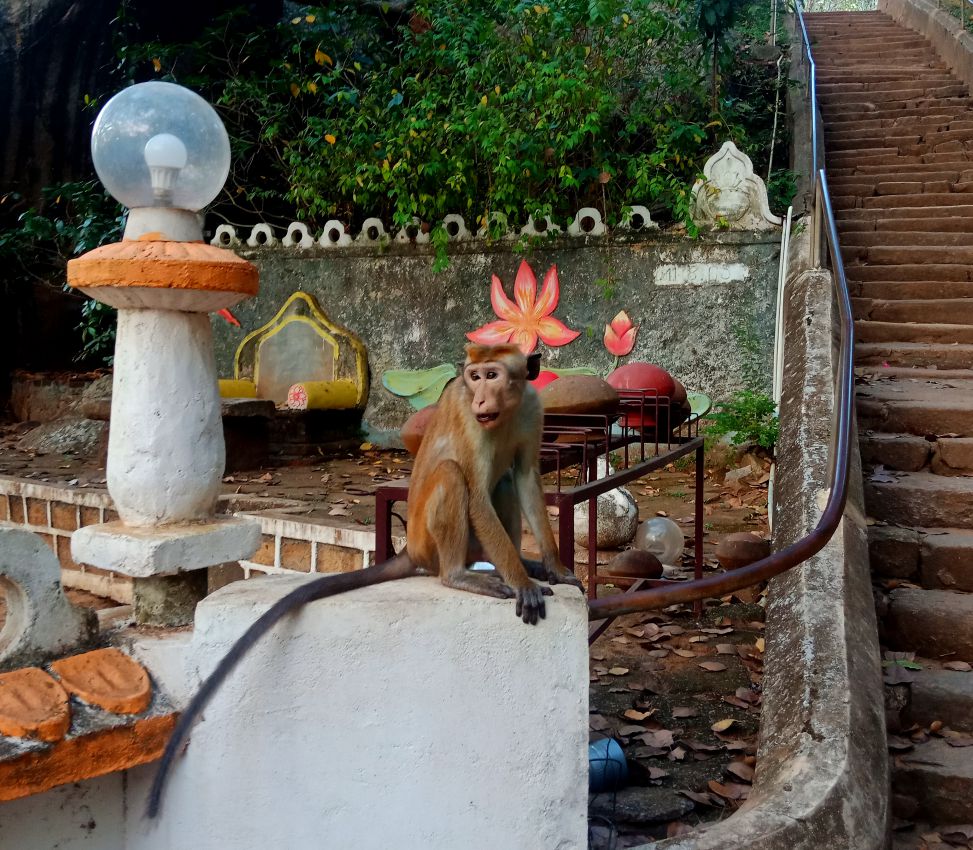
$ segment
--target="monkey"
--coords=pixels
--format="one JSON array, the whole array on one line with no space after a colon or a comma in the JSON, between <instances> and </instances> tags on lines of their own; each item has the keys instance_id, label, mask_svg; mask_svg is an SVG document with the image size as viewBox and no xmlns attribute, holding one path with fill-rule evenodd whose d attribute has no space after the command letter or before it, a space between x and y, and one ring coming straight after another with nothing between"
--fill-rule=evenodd
<instances>
[{"instance_id":1,"label":"monkey","mask_svg":"<svg viewBox=\"0 0 973 850\"><path fill-rule=\"evenodd\" d=\"M405 550L380 565L354 572L321 576L304 584L282 597L253 623L224 656L181 715L160 760L148 798L147 816L154 819L159 813L165 782L182 742L197 718L230 672L264 634L284 616L310 602L363 587L422 574L438 575L445 586L498 598L515 599L515 614L530 626L546 616L544 597L552 594L551 588L534 583L533 578L584 588L579 579L562 565L546 510L538 463L544 412L537 392L528 382L539 374L539 353L528 358L513 344L490 346L468 344L462 376L447 384L415 459L409 489ZM540 549L541 561L522 559L520 552L523 513ZM485 555L495 567L495 572L470 571L467 567Z\"/></svg>"}]
</instances>

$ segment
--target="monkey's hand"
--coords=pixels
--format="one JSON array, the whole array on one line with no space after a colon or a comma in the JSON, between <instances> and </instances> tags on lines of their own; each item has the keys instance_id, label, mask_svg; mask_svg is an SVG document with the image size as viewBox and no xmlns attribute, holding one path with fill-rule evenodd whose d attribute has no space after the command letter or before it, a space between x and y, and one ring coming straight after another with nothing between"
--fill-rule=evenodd
<instances>
[{"instance_id":1,"label":"monkey's hand","mask_svg":"<svg viewBox=\"0 0 973 850\"><path fill-rule=\"evenodd\" d=\"M576 587L584 592L584 587L580 579L575 575L566 569L558 560L553 563L544 565L544 574L543 578L548 581L550 585L559 584L565 584Z\"/></svg>"},{"instance_id":2,"label":"monkey's hand","mask_svg":"<svg viewBox=\"0 0 973 850\"><path fill-rule=\"evenodd\" d=\"M544 596L549 596L553 594L550 588L539 586L531 582L527 586L517 589L516 606L516 615L522 619L524 623L533 625L537 623L539 619L544 619L546 615Z\"/></svg>"},{"instance_id":3,"label":"monkey's hand","mask_svg":"<svg viewBox=\"0 0 973 850\"><path fill-rule=\"evenodd\" d=\"M546 581L550 584L567 584L578 588L584 591L584 587L580 580L574 574L570 572L558 561L549 566L540 561L522 558L527 574L532 578L541 581Z\"/></svg>"}]
</instances>

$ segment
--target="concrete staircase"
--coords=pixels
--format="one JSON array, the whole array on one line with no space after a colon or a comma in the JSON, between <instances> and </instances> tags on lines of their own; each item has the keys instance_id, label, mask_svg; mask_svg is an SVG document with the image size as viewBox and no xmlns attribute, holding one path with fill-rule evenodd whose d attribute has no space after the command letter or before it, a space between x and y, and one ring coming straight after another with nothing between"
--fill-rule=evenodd
<instances>
[{"instance_id":1,"label":"concrete staircase","mask_svg":"<svg viewBox=\"0 0 973 850\"><path fill-rule=\"evenodd\" d=\"M954 733L953 745L973 731L973 673L947 668L973 659L973 99L923 38L879 13L807 14L806 20L818 71L818 93L825 126L826 165L856 317L859 425L868 514L879 522L870 528L871 570L889 592L882 620L884 646L893 651L915 652L922 669L906 673L909 696L902 717L926 729L937 720ZM948 737L933 736L894 758L893 787L901 816L938 826L973 822L973 747L952 746Z\"/></svg>"}]
</instances>

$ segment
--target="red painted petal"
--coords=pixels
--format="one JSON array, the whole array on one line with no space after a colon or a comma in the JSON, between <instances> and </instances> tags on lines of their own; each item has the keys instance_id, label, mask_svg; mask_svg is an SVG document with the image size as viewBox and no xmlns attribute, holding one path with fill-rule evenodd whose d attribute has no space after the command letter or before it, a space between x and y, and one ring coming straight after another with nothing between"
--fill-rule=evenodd
<instances>
[{"instance_id":1,"label":"red painted petal","mask_svg":"<svg viewBox=\"0 0 973 850\"><path fill-rule=\"evenodd\" d=\"M533 352L536 346L538 335L533 329L522 327L515 330L509 341L519 346L521 350L525 355Z\"/></svg>"},{"instance_id":2,"label":"red painted petal","mask_svg":"<svg viewBox=\"0 0 973 850\"><path fill-rule=\"evenodd\" d=\"M607 325L605 330L604 343L607 350L612 354L618 357L624 356L630 353L634 345L637 328L631 328L619 336L611 325Z\"/></svg>"},{"instance_id":3,"label":"red painted petal","mask_svg":"<svg viewBox=\"0 0 973 850\"><path fill-rule=\"evenodd\" d=\"M494 312L501 320L514 321L522 317L521 313L517 306L506 296L501 280L498 276L493 274L491 288L491 302Z\"/></svg>"},{"instance_id":4,"label":"red painted petal","mask_svg":"<svg viewBox=\"0 0 973 850\"><path fill-rule=\"evenodd\" d=\"M230 324L240 328L240 323L233 315L229 310L224 308L217 311L217 314Z\"/></svg>"},{"instance_id":5,"label":"red painted petal","mask_svg":"<svg viewBox=\"0 0 973 850\"><path fill-rule=\"evenodd\" d=\"M559 300L559 280L556 265L552 265L546 272L541 293L535 308L535 315L542 317L548 316L554 312Z\"/></svg>"},{"instance_id":6,"label":"red painted petal","mask_svg":"<svg viewBox=\"0 0 973 850\"><path fill-rule=\"evenodd\" d=\"M522 260L515 279L514 298L522 313L529 315L533 312L535 301L537 285L536 276L527 262Z\"/></svg>"},{"instance_id":7,"label":"red painted petal","mask_svg":"<svg viewBox=\"0 0 973 850\"><path fill-rule=\"evenodd\" d=\"M573 342L581 333L570 329L557 319L552 317L546 317L540 319L536 324L536 330L542 340L547 344L554 347L561 346Z\"/></svg>"},{"instance_id":8,"label":"red painted petal","mask_svg":"<svg viewBox=\"0 0 973 850\"><path fill-rule=\"evenodd\" d=\"M633 328L633 324L626 312L622 310L613 318L610 324L613 331L620 337Z\"/></svg>"},{"instance_id":9,"label":"red painted petal","mask_svg":"<svg viewBox=\"0 0 973 850\"><path fill-rule=\"evenodd\" d=\"M514 328L509 321L498 321L486 324L474 331L466 334L467 338L472 341L484 345L496 345L508 342L514 331Z\"/></svg>"}]
</instances>

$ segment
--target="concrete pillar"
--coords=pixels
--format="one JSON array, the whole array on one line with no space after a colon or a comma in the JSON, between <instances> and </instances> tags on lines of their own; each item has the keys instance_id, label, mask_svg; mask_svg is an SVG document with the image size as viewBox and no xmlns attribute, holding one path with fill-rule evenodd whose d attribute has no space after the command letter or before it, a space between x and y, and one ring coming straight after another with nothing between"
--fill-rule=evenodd
<instances>
[{"instance_id":1,"label":"concrete pillar","mask_svg":"<svg viewBox=\"0 0 973 850\"><path fill-rule=\"evenodd\" d=\"M107 473L107 484L122 522L129 526L151 526L212 518L225 464L219 394L209 314L170 310L121 308L118 315Z\"/></svg>"}]
</instances>

